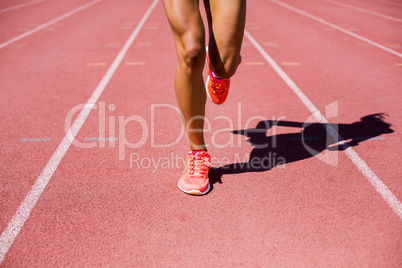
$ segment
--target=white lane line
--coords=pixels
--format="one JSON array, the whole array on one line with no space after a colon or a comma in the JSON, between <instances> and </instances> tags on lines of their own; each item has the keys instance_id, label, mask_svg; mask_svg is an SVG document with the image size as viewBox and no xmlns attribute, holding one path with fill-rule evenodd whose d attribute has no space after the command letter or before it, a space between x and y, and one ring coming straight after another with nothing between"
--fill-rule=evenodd
<instances>
[{"instance_id":1,"label":"white lane line","mask_svg":"<svg viewBox=\"0 0 402 268\"><path fill-rule=\"evenodd\" d=\"M386 47L375 42L343 28L339 26L324 20L318 17L299 9L280 1L276 0L269 0L272 2L291 10L305 16L317 21L323 24L330 26L330 27L340 31L370 44L395 55L402 58L402 54L395 51Z\"/></svg>"},{"instance_id":2,"label":"white lane line","mask_svg":"<svg viewBox=\"0 0 402 268\"><path fill-rule=\"evenodd\" d=\"M393 17L389 16L379 13L369 10L351 5L331 0L321 0L323 1L341 6L354 10L361 12L366 13L380 17L390 20L396 21L398 22L402 22L402 19L400 19Z\"/></svg>"},{"instance_id":3,"label":"white lane line","mask_svg":"<svg viewBox=\"0 0 402 268\"><path fill-rule=\"evenodd\" d=\"M262 47L250 34L246 29L245 35L257 50L289 87L299 98L307 108L321 124L325 124L326 130L334 140L338 140L341 142L346 142L335 129L331 125L328 121L301 90L280 67ZM402 221L402 204L379 178L358 155L349 145L344 151L347 155L361 172L399 217Z\"/></svg>"},{"instance_id":4,"label":"white lane line","mask_svg":"<svg viewBox=\"0 0 402 268\"><path fill-rule=\"evenodd\" d=\"M1 49L12 43L22 39L39 31L53 24L71 16L104 0L95 0L91 2L90 2L79 7L56 18L51 20L32 29L12 39L1 44L0 45L0 49Z\"/></svg>"},{"instance_id":5,"label":"white lane line","mask_svg":"<svg viewBox=\"0 0 402 268\"><path fill-rule=\"evenodd\" d=\"M23 201L3 232L0 237L0 264L4 260L5 256L24 224L41 195L71 144L77 134L85 122L91 110L108 84L129 49L146 21L157 4L159 0L154 0L149 7L117 56L90 97L74 122L59 145L49 161Z\"/></svg>"},{"instance_id":6,"label":"white lane line","mask_svg":"<svg viewBox=\"0 0 402 268\"><path fill-rule=\"evenodd\" d=\"M382 0L372 0L376 2L389 4L393 5L402 6L402 5L401 3L397 3L392 1Z\"/></svg>"},{"instance_id":7,"label":"white lane line","mask_svg":"<svg viewBox=\"0 0 402 268\"><path fill-rule=\"evenodd\" d=\"M21 8L33 5L39 3L47 1L45 0L33 0L35 1L31 1L17 5L7 8L0 10L0 13L3 13L11 11L17 10Z\"/></svg>"}]
</instances>

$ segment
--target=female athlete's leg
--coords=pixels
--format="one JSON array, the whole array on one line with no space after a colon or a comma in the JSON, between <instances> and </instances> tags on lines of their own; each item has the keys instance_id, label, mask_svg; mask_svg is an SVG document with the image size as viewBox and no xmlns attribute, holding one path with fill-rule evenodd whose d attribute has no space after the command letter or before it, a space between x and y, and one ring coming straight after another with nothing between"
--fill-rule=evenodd
<instances>
[{"instance_id":1,"label":"female athlete's leg","mask_svg":"<svg viewBox=\"0 0 402 268\"><path fill-rule=\"evenodd\" d=\"M246 13L246 0L204 0L205 9L207 14L210 38L209 39L208 49L210 60L210 68L212 72L219 77L227 79L234 75L241 60L240 52L244 33Z\"/></svg>"},{"instance_id":2,"label":"female athlete's leg","mask_svg":"<svg viewBox=\"0 0 402 268\"><path fill-rule=\"evenodd\" d=\"M175 77L175 91L178 104L182 114L182 119L190 145L190 150L206 150L203 135L206 95L202 76L202 72L205 62L205 32L203 23L199 9L199 0L163 0L166 13L173 33L178 59Z\"/></svg>"}]
</instances>

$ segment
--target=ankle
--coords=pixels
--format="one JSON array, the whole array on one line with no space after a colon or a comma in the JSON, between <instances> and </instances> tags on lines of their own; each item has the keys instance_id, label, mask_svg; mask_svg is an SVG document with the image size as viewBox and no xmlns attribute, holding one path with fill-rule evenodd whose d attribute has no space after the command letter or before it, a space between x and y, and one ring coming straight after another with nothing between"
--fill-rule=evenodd
<instances>
[{"instance_id":1,"label":"ankle","mask_svg":"<svg viewBox=\"0 0 402 268\"><path fill-rule=\"evenodd\" d=\"M205 147L190 147L190 152L204 151L207 152L207 148Z\"/></svg>"}]
</instances>

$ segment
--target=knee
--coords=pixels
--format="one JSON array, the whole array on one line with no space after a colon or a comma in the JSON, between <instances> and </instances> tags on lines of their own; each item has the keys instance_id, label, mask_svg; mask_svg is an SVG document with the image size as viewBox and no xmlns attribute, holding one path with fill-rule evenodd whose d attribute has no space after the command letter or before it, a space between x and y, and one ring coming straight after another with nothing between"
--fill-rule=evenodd
<instances>
[{"instance_id":1,"label":"knee","mask_svg":"<svg viewBox=\"0 0 402 268\"><path fill-rule=\"evenodd\" d=\"M205 63L205 47L200 44L197 42L186 42L183 46L183 48L180 56L179 57L181 67L186 71L186 72L191 73L199 71L202 71L203 68Z\"/></svg>"}]
</instances>

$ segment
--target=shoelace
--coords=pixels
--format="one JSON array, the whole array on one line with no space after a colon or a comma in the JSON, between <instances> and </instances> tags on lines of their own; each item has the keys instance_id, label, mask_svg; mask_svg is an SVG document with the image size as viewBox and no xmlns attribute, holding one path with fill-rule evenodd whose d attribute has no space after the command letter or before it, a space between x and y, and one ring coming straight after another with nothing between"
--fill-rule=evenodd
<instances>
[{"instance_id":1,"label":"shoelace","mask_svg":"<svg viewBox=\"0 0 402 268\"><path fill-rule=\"evenodd\" d=\"M228 79L223 79L219 81L216 80L211 77L209 78L211 79L213 84L214 90L211 91L215 94L221 94L225 92L228 88Z\"/></svg>"},{"instance_id":2,"label":"shoelace","mask_svg":"<svg viewBox=\"0 0 402 268\"><path fill-rule=\"evenodd\" d=\"M207 169L210 165L210 161L209 161L208 157L202 157L191 155L189 157L190 164L189 165L189 174L192 175L196 174L197 175L202 175L204 179L205 178L207 177Z\"/></svg>"}]
</instances>

